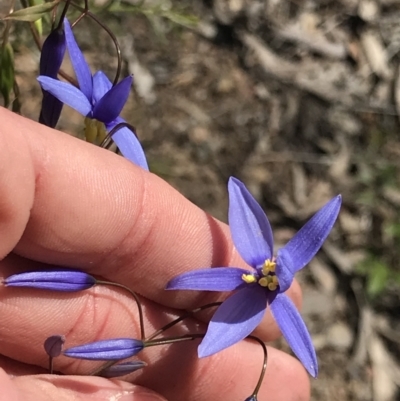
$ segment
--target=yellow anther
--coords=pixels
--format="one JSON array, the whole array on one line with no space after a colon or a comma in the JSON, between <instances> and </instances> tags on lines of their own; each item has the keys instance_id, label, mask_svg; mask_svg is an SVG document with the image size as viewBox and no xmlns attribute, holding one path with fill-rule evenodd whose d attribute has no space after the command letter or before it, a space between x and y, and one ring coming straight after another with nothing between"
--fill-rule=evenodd
<instances>
[{"instance_id":1,"label":"yellow anther","mask_svg":"<svg viewBox=\"0 0 400 401\"><path fill-rule=\"evenodd\" d=\"M267 287L268 287L269 290L274 291L277 289L278 285L279 285L278 280L276 276L270 276L270 282Z\"/></svg>"},{"instance_id":2,"label":"yellow anther","mask_svg":"<svg viewBox=\"0 0 400 401\"><path fill-rule=\"evenodd\" d=\"M242 280L246 282L248 284L255 283L257 280L255 276L251 274L243 274L242 276Z\"/></svg>"},{"instance_id":3,"label":"yellow anther","mask_svg":"<svg viewBox=\"0 0 400 401\"><path fill-rule=\"evenodd\" d=\"M270 283L269 277L263 277L258 280L258 284L263 287L268 287L268 286Z\"/></svg>"},{"instance_id":4,"label":"yellow anther","mask_svg":"<svg viewBox=\"0 0 400 401\"><path fill-rule=\"evenodd\" d=\"M262 271L263 275L267 276L270 273L275 273L276 264L275 262L270 260L271 259L267 259L264 263L263 268L262 266Z\"/></svg>"}]
</instances>

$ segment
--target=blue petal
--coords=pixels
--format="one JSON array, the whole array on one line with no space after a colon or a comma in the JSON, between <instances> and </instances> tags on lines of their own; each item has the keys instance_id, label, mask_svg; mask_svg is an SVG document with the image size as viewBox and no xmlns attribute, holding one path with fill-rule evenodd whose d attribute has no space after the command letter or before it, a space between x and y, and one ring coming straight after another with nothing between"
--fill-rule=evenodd
<instances>
[{"instance_id":1,"label":"blue petal","mask_svg":"<svg viewBox=\"0 0 400 401\"><path fill-rule=\"evenodd\" d=\"M142 147L135 133L128 128L124 127L116 131L112 136L112 138L115 143L124 157L130 161L148 171L149 169L145 155ZM116 125L126 121L119 117L114 121L106 127L108 132L112 130Z\"/></svg>"},{"instance_id":2,"label":"blue petal","mask_svg":"<svg viewBox=\"0 0 400 401\"><path fill-rule=\"evenodd\" d=\"M267 304L266 290L256 284L255 286L247 286L229 297L217 310L210 322L205 336L198 349L199 358L209 356L235 344L245 338L256 328L263 318Z\"/></svg>"},{"instance_id":3,"label":"blue petal","mask_svg":"<svg viewBox=\"0 0 400 401\"><path fill-rule=\"evenodd\" d=\"M65 17L64 24L66 42L71 63L78 81L80 89L90 102L92 102L92 92L93 88L92 77L89 66L86 61L83 54L79 48L74 36L70 25L67 19Z\"/></svg>"},{"instance_id":4,"label":"blue petal","mask_svg":"<svg viewBox=\"0 0 400 401\"><path fill-rule=\"evenodd\" d=\"M281 284L281 275L285 275L282 270L288 270L293 274L304 267L316 254L329 234L337 218L341 204L341 196L339 195L332 199L313 216L296 234L284 247L277 252L277 256L281 262L277 261L276 273Z\"/></svg>"},{"instance_id":5,"label":"blue petal","mask_svg":"<svg viewBox=\"0 0 400 401\"><path fill-rule=\"evenodd\" d=\"M241 181L231 176L228 183L229 201L229 214L228 218L231 233L234 244L242 257L248 264L254 268L264 263L266 259L271 259L273 251L273 236L269 221L260 206Z\"/></svg>"},{"instance_id":6,"label":"blue petal","mask_svg":"<svg viewBox=\"0 0 400 401\"><path fill-rule=\"evenodd\" d=\"M96 283L96 279L92 276L84 272L68 269L56 269L52 270L34 271L15 274L5 279L4 283L6 286L34 288L68 292L79 291L93 287Z\"/></svg>"},{"instance_id":7,"label":"blue petal","mask_svg":"<svg viewBox=\"0 0 400 401\"><path fill-rule=\"evenodd\" d=\"M72 85L68 83L62 82L58 80L44 76L39 76L37 79L43 89L47 91L53 95L62 102L66 104L74 109L84 116L88 116L91 112L91 105L85 95L78 89Z\"/></svg>"},{"instance_id":8,"label":"blue petal","mask_svg":"<svg viewBox=\"0 0 400 401\"><path fill-rule=\"evenodd\" d=\"M302 363L311 376L316 377L318 373L318 365L315 350L307 328L301 316L292 302L285 294L278 294L270 305L272 313L284 337L294 353Z\"/></svg>"},{"instance_id":9,"label":"blue petal","mask_svg":"<svg viewBox=\"0 0 400 401\"><path fill-rule=\"evenodd\" d=\"M90 343L75 347L70 348L64 351L63 354L69 357L88 360L116 360L125 359L137 354L144 348L143 342L139 340L127 338L116 338L118 339L103 340Z\"/></svg>"},{"instance_id":10,"label":"blue petal","mask_svg":"<svg viewBox=\"0 0 400 401\"><path fill-rule=\"evenodd\" d=\"M131 76L128 76L116 85L105 94L95 105L93 109L93 118L94 118L106 124L107 124L113 121L118 117L128 98L133 80Z\"/></svg>"},{"instance_id":11,"label":"blue petal","mask_svg":"<svg viewBox=\"0 0 400 401\"><path fill-rule=\"evenodd\" d=\"M112 88L112 83L102 71L99 71L94 74L93 79L93 100L95 104Z\"/></svg>"},{"instance_id":12,"label":"blue petal","mask_svg":"<svg viewBox=\"0 0 400 401\"><path fill-rule=\"evenodd\" d=\"M285 248L281 248L283 249L278 250L276 258L276 274L278 278L280 292L284 292L290 287L292 283L294 278L294 274L291 268L293 266L293 262L290 253L285 250Z\"/></svg>"},{"instance_id":13,"label":"blue petal","mask_svg":"<svg viewBox=\"0 0 400 401\"><path fill-rule=\"evenodd\" d=\"M63 108L63 103L51 94L43 90L43 95L41 109L39 117L39 121L40 123L53 128L56 126Z\"/></svg>"},{"instance_id":14,"label":"blue petal","mask_svg":"<svg viewBox=\"0 0 400 401\"><path fill-rule=\"evenodd\" d=\"M166 287L167 290L193 290L216 291L231 291L243 286L245 283L242 278L242 274L249 274L250 272L244 269L223 267L200 269L181 274L169 281Z\"/></svg>"},{"instance_id":15,"label":"blue petal","mask_svg":"<svg viewBox=\"0 0 400 401\"><path fill-rule=\"evenodd\" d=\"M39 67L40 75L45 75L53 78L57 78L58 72L62 63L65 54L66 46L65 34L63 29L52 31L46 39L43 44L41 53L40 58L40 65Z\"/></svg>"}]
</instances>

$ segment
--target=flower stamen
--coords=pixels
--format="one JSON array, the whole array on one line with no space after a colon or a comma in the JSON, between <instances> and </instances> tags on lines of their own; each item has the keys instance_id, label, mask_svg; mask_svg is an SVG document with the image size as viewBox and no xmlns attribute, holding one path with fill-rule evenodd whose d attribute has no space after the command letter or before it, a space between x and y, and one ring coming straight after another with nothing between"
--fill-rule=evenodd
<instances>
[{"instance_id":1,"label":"flower stamen","mask_svg":"<svg viewBox=\"0 0 400 401\"><path fill-rule=\"evenodd\" d=\"M262 267L262 272L265 277L271 273L275 273L276 266L276 262L274 260L266 259Z\"/></svg>"},{"instance_id":2,"label":"flower stamen","mask_svg":"<svg viewBox=\"0 0 400 401\"><path fill-rule=\"evenodd\" d=\"M257 278L252 274L243 274L242 276L242 280L246 282L247 284L251 284L257 282Z\"/></svg>"}]
</instances>

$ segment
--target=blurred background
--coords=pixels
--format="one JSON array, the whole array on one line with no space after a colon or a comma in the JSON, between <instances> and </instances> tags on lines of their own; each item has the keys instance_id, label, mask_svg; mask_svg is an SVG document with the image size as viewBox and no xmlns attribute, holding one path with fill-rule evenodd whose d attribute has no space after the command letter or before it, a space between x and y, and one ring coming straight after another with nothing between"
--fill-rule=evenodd
<instances>
[{"instance_id":1,"label":"blurred background","mask_svg":"<svg viewBox=\"0 0 400 401\"><path fill-rule=\"evenodd\" d=\"M284 244L308 218L333 196L343 194L343 206L339 219L323 249L299 277L304 290L303 314L316 346L320 365L319 378L312 381L312 400L400 401L400 153L399 130L400 94L399 70L400 50L400 0L144 0L91 0L91 11L117 35L122 53L122 76L134 74L134 89L122 116L136 128L147 155L151 170L169 182L194 203L222 221L227 221L227 179L232 175L242 179L261 204L270 219L278 246ZM15 78L20 92L10 94L10 107L37 121L42 93L37 82L39 54L27 22L12 22L9 34L15 57ZM115 48L107 33L86 17L74 29L79 44L94 72L101 69L113 80L117 64ZM65 107L57 128L83 138L83 117ZM2 0L0 8L2 17L9 11L11 2ZM71 7L68 18L72 20L80 14ZM44 18L43 39L49 32L49 25ZM275 344L290 352L283 339ZM62 69L73 74L67 59ZM5 24L0 22L0 28L4 34Z\"/></svg>"}]
</instances>

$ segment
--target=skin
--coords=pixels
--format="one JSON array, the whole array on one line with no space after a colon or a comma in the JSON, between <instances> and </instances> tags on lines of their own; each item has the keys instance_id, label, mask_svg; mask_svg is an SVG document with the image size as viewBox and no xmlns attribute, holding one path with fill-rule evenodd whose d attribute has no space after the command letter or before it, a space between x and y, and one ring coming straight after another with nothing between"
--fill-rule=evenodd
<instances>
[{"instance_id":1,"label":"skin","mask_svg":"<svg viewBox=\"0 0 400 401\"><path fill-rule=\"evenodd\" d=\"M187 291L164 291L165 284L174 276L188 270L211 266L246 266L233 247L227 226L208 215L190 202L160 178L137 167L122 157L26 119L0 108L0 259L0 280L14 273L43 267L43 263L78 268L103 279L122 283L140 294L145 314L146 336L186 310L210 302L223 300L228 294L202 293ZM100 364L87 361L79 361L62 356L54 360L55 369L64 375L46 375L48 361L43 349L44 338L54 334L65 334L67 347L97 340L118 337L140 337L137 308L131 296L123 290L101 285L79 293L59 293L0 286L0 389L0 401L92 400L147 401L165 400L182 401L236 400L242 401L251 394L258 379L262 363L262 348L255 342L247 340L208 358L198 359L196 352L198 340L167 346L147 348L139 357L150 365L143 370L125 377L126 381L85 376ZM273 401L309 400L309 378L300 363L287 354L269 347L268 368L258 399ZM177 335L189 332L204 332L210 313L204 313L197 318L191 318L164 335ZM266 341L276 339L280 334L268 311L256 334ZM298 307L301 301L301 290L295 281L288 293Z\"/></svg>"}]
</instances>

